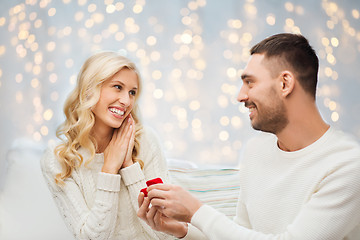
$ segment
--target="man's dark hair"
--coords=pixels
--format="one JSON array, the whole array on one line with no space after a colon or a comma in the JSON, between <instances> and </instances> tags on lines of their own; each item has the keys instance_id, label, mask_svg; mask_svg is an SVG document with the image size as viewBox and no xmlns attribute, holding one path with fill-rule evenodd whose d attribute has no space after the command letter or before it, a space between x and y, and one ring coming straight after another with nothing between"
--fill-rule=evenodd
<instances>
[{"instance_id":1,"label":"man's dark hair","mask_svg":"<svg viewBox=\"0 0 360 240\"><path fill-rule=\"evenodd\" d=\"M265 54L265 59L270 60L275 58L282 66L279 67L291 68L288 70L293 72L298 80L303 89L309 93L315 98L316 90L319 61L313 48L309 44L308 40L303 36L299 34L282 33L271 36L263 40L254 46L250 50L251 55L258 53L259 54ZM276 69L276 66L269 66Z\"/></svg>"}]
</instances>

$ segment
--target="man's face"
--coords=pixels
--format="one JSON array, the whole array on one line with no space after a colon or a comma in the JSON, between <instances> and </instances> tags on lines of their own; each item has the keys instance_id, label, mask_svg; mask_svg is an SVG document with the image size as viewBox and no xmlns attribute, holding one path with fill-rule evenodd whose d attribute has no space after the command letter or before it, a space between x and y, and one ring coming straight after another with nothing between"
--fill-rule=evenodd
<instances>
[{"instance_id":1,"label":"man's face","mask_svg":"<svg viewBox=\"0 0 360 240\"><path fill-rule=\"evenodd\" d=\"M250 59L242 75L243 84L239 93L238 98L239 103L244 101L245 107L249 108L250 113L249 116L251 121L252 127L256 130L273 133L276 134L281 132L286 126L288 122L286 107L281 96L281 82L278 77L274 78L269 69L271 66L268 61L265 65L264 54L253 54ZM276 64L276 59L270 62Z\"/></svg>"}]
</instances>

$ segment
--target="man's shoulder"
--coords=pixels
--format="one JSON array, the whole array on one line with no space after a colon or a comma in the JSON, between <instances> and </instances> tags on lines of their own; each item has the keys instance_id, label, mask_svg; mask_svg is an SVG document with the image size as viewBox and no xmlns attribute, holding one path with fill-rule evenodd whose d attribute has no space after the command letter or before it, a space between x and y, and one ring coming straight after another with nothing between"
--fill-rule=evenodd
<instances>
[{"instance_id":1,"label":"man's shoulder","mask_svg":"<svg viewBox=\"0 0 360 240\"><path fill-rule=\"evenodd\" d=\"M276 146L277 138L274 134L263 132L258 132L257 134L250 139L249 140L247 144L246 143L247 148L257 147L262 146L272 146L270 147Z\"/></svg>"},{"instance_id":2,"label":"man's shoulder","mask_svg":"<svg viewBox=\"0 0 360 240\"><path fill-rule=\"evenodd\" d=\"M262 158L264 156L268 156L272 155L273 151L277 146L277 137L273 134L262 132L258 132L246 142L242 151L242 157L245 158L249 158L249 156L252 160L254 157L258 157Z\"/></svg>"},{"instance_id":3,"label":"man's shoulder","mask_svg":"<svg viewBox=\"0 0 360 240\"><path fill-rule=\"evenodd\" d=\"M342 130L333 129L333 133L329 144L333 149L333 151L342 152L351 152L356 155L360 156L360 145L359 141L354 135L340 131Z\"/></svg>"},{"instance_id":4,"label":"man's shoulder","mask_svg":"<svg viewBox=\"0 0 360 240\"><path fill-rule=\"evenodd\" d=\"M322 166L327 166L327 169L341 169L342 167L351 166L351 168L360 170L360 145L358 140L354 136L350 134L334 128L330 128L331 131L326 140L327 141L323 141L321 145L318 145L311 155L318 159L318 163L324 165Z\"/></svg>"}]
</instances>

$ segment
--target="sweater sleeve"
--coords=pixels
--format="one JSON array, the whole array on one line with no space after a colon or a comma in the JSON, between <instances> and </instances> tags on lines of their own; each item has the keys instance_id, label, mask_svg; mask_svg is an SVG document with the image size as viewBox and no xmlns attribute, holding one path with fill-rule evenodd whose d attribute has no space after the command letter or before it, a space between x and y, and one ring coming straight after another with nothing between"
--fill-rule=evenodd
<instances>
[{"instance_id":1,"label":"sweater sleeve","mask_svg":"<svg viewBox=\"0 0 360 240\"><path fill-rule=\"evenodd\" d=\"M197 228L192 225L193 224L188 224L188 231L186 235L182 240L204 240L208 239L202 231L201 231Z\"/></svg>"},{"instance_id":2,"label":"sweater sleeve","mask_svg":"<svg viewBox=\"0 0 360 240\"><path fill-rule=\"evenodd\" d=\"M138 208L137 203L137 199L141 189L146 187L146 181L150 179L160 177L165 182L169 182L169 175L167 167L166 160L163 153L158 140L154 132L151 129L147 128L143 130L143 135L140 142L140 152L139 156L144 163L144 168L145 169L141 170L140 165L136 163L126 168L120 169L120 174L125 184L129 190L132 199L136 210L136 212Z\"/></svg>"},{"instance_id":3,"label":"sweater sleeve","mask_svg":"<svg viewBox=\"0 0 360 240\"><path fill-rule=\"evenodd\" d=\"M120 174L125 184L128 189L130 194L131 202L133 209L137 212L139 208L138 205L138 197L141 189L146 187L146 181L153 178L160 177L164 182L168 182L169 176L165 157L160 146L159 140L151 128L144 128L140 143L140 152L139 156L144 163L144 168L142 172L140 165L136 163L126 168L120 170ZM172 236L159 232L152 230L144 221L140 221L146 231L152 236L155 234L159 239L175 239Z\"/></svg>"},{"instance_id":4,"label":"sweater sleeve","mask_svg":"<svg viewBox=\"0 0 360 240\"><path fill-rule=\"evenodd\" d=\"M245 205L240 201L241 197L239 195L237 206L237 213L238 213L234 218L234 222L239 225L245 227L250 228L250 224L248 219ZM186 235L183 239L186 240L199 240L208 239L203 232L191 224L188 224L188 231ZM192 222L202 222L202 218L206 219L206 217L200 217L201 213L197 212L193 217ZM218 217L218 212L212 212L217 215Z\"/></svg>"},{"instance_id":5,"label":"sweater sleeve","mask_svg":"<svg viewBox=\"0 0 360 240\"><path fill-rule=\"evenodd\" d=\"M332 172L324 179L307 203L305 204L292 223L288 225L285 232L276 234L265 234L239 225L211 207L204 204L195 214L190 222L199 229L210 239L222 239L233 240L237 239L278 240L296 239L307 240L325 239L330 240L344 239L360 222L360 179L359 164L357 160L352 163L342 166Z\"/></svg>"},{"instance_id":6,"label":"sweater sleeve","mask_svg":"<svg viewBox=\"0 0 360 240\"><path fill-rule=\"evenodd\" d=\"M237 204L236 211L237 214L236 215L234 218L234 222L241 226L248 228L251 228L251 225L248 216L247 210L245 204L240 200L242 199L241 194L241 188L240 191Z\"/></svg>"},{"instance_id":7,"label":"sweater sleeve","mask_svg":"<svg viewBox=\"0 0 360 240\"><path fill-rule=\"evenodd\" d=\"M63 187L58 186L55 182L54 178L57 173L59 173L61 168L53 152L53 148L49 147L45 152L41 160L41 166L43 175L51 193L62 216L69 230L72 232L76 239L108 239L112 237L114 233L118 205L117 205L120 188L120 175L103 173L99 173L94 202L92 208L89 207L84 198L82 190L75 180L73 176L67 178Z\"/></svg>"}]
</instances>

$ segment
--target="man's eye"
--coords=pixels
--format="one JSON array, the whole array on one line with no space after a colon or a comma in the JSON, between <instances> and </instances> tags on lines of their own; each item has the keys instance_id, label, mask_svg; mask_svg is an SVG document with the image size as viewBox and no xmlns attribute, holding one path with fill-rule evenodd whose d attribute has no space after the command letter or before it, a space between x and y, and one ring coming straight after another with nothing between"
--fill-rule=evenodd
<instances>
[{"instance_id":1,"label":"man's eye","mask_svg":"<svg viewBox=\"0 0 360 240\"><path fill-rule=\"evenodd\" d=\"M130 95L135 96L136 95L136 91L132 90L128 93L130 93Z\"/></svg>"}]
</instances>

